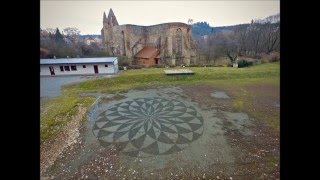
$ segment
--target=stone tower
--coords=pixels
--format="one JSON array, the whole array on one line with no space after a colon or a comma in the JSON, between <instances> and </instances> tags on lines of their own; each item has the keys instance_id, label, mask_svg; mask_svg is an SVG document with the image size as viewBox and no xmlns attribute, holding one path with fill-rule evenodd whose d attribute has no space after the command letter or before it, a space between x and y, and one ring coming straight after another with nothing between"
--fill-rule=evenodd
<instances>
[{"instance_id":1,"label":"stone tower","mask_svg":"<svg viewBox=\"0 0 320 180\"><path fill-rule=\"evenodd\" d=\"M104 11L103 18L103 28L107 29L108 27L108 20L106 16L106 14Z\"/></svg>"},{"instance_id":2,"label":"stone tower","mask_svg":"<svg viewBox=\"0 0 320 180\"><path fill-rule=\"evenodd\" d=\"M111 27L115 26L119 26L119 25L115 16L113 12L112 8L111 8L108 15L108 25L112 26Z\"/></svg>"},{"instance_id":3,"label":"stone tower","mask_svg":"<svg viewBox=\"0 0 320 180\"><path fill-rule=\"evenodd\" d=\"M118 22L114 14L112 9L110 9L108 16L107 18L105 11L103 15L103 28L106 29L107 29L114 26L119 26Z\"/></svg>"}]
</instances>

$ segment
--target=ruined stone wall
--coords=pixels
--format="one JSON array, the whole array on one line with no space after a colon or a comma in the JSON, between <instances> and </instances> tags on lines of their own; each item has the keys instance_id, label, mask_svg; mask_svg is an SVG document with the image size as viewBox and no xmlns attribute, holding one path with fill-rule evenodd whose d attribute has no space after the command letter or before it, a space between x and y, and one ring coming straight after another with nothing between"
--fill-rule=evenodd
<instances>
[{"instance_id":1,"label":"ruined stone wall","mask_svg":"<svg viewBox=\"0 0 320 180\"><path fill-rule=\"evenodd\" d=\"M130 25L121 25L125 28L124 35L125 33L126 45L126 56L129 58L133 58L134 55L142 49L143 49L145 42L145 40L142 26Z\"/></svg>"},{"instance_id":2,"label":"ruined stone wall","mask_svg":"<svg viewBox=\"0 0 320 180\"><path fill-rule=\"evenodd\" d=\"M147 26L125 25L115 26L105 29L104 27L102 34L104 36L104 40L106 48L110 54L117 56L126 56L129 58L131 58L144 47L148 46L154 47L159 49L160 53L160 61L169 64L190 64L190 57L194 56L195 54L191 48L191 28L189 25L182 23L166 23L152 26Z\"/></svg>"}]
</instances>

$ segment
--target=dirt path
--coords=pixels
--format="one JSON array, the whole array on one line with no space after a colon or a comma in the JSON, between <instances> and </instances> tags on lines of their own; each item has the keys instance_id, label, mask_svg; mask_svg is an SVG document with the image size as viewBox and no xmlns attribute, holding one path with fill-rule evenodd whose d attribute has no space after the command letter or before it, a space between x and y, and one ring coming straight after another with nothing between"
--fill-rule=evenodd
<instances>
[{"instance_id":1,"label":"dirt path","mask_svg":"<svg viewBox=\"0 0 320 180\"><path fill-rule=\"evenodd\" d=\"M40 175L43 175L48 167L52 165L60 154L64 151L64 149L68 147L72 147L73 144L77 142L77 138L79 137L79 128L81 125L82 120L86 112L86 108L85 108L80 105L78 107L78 113L73 117L71 121L62 132L58 134L56 138L50 141L45 142L41 145L40 150Z\"/></svg>"}]
</instances>

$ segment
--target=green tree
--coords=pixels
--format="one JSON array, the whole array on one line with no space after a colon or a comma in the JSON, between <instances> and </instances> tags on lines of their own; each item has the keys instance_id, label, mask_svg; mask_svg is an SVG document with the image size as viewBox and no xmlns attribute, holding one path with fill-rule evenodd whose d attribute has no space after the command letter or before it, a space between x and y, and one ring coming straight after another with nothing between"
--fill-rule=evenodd
<instances>
[{"instance_id":1,"label":"green tree","mask_svg":"<svg viewBox=\"0 0 320 180\"><path fill-rule=\"evenodd\" d=\"M61 34L59 29L57 27L56 29L55 36L54 37L56 42L63 42L63 35Z\"/></svg>"}]
</instances>

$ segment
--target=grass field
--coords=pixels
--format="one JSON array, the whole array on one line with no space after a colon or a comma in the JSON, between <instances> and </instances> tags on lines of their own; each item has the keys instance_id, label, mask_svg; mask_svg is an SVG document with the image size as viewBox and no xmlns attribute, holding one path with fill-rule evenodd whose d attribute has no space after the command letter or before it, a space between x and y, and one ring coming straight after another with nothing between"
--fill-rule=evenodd
<instances>
[{"instance_id":1,"label":"grass field","mask_svg":"<svg viewBox=\"0 0 320 180\"><path fill-rule=\"evenodd\" d=\"M129 70L125 71L115 78L93 79L78 83L64 86L62 91L62 95L56 98L41 101L41 142L54 138L56 134L64 128L73 115L77 113L76 107L81 104L84 107L89 107L95 99L92 97L87 97L79 96L79 93L88 92L113 93L127 91L135 88L150 87L161 85L168 85L191 84L199 83L218 84L224 86L231 91L238 97L234 101L234 106L240 110L245 109L252 105L249 101L254 97L249 93L247 93L243 87L248 84L271 84L279 87L280 79L280 62L273 63L261 64L245 68L215 67L191 67L190 69L195 72L195 75L189 76L167 76L163 73L164 68L153 68L134 70ZM265 121L278 130L279 127L276 115L271 114L274 120L271 118ZM256 112L255 116L263 116L262 112Z\"/></svg>"},{"instance_id":2,"label":"grass field","mask_svg":"<svg viewBox=\"0 0 320 180\"><path fill-rule=\"evenodd\" d=\"M60 132L71 119L78 111L78 105L81 105L85 107L89 107L93 102L95 98L89 97L80 97L73 95L68 94L70 95L63 95L53 99L47 101L41 102L40 120L40 137L41 143L49 139L54 138L56 134Z\"/></svg>"},{"instance_id":3,"label":"grass field","mask_svg":"<svg viewBox=\"0 0 320 180\"><path fill-rule=\"evenodd\" d=\"M134 70L129 70L124 72L119 76L115 78L109 79L104 79L90 80L76 84L68 85L64 86L63 91L68 93L73 92L108 92L125 91L133 88L146 86L151 84L154 85L177 84L190 83L215 82L219 82L219 81L231 83L239 82L254 81L258 82L263 79L279 79L280 74L279 63L271 63L267 64L261 64L254 66L246 68L215 67L194 67L188 68L195 72L195 75L191 76L166 76L163 71L166 68L153 68Z\"/></svg>"}]
</instances>

